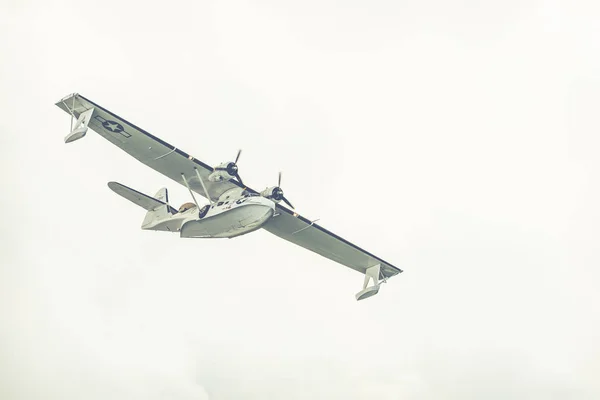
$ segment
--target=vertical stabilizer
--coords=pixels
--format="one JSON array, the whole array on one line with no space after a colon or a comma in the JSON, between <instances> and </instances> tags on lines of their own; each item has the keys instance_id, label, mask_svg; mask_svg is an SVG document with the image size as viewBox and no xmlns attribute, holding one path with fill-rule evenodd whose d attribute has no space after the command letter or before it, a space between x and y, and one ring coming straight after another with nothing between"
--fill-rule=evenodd
<instances>
[{"instance_id":1,"label":"vertical stabilizer","mask_svg":"<svg viewBox=\"0 0 600 400\"><path fill-rule=\"evenodd\" d=\"M154 197L158 200L167 204L168 206L169 202L168 196L168 192L167 188L161 188L155 195Z\"/></svg>"},{"instance_id":2,"label":"vertical stabilizer","mask_svg":"<svg viewBox=\"0 0 600 400\"><path fill-rule=\"evenodd\" d=\"M142 229L152 229L156 224L164 221L168 219L172 216L172 209L168 203L168 192L166 188L162 188L155 194L154 198L164 204L160 205L160 206L148 211L146 215L142 224Z\"/></svg>"}]
</instances>

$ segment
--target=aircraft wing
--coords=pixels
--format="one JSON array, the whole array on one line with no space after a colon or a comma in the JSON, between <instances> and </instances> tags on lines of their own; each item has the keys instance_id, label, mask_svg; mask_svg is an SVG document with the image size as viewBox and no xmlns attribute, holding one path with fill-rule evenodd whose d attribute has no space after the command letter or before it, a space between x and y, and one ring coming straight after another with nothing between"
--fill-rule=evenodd
<instances>
[{"instance_id":1,"label":"aircraft wing","mask_svg":"<svg viewBox=\"0 0 600 400\"><path fill-rule=\"evenodd\" d=\"M243 186L235 180L216 182L210 182L207 177L215 170L210 166L148 132L97 104L78 94L73 94L64 98L55 105L77 118L87 111L93 109L88 125L92 130L146 165L166 176L185 186L184 180L181 175L183 173L193 191L205 197L206 196L195 171L197 168L213 201L218 199L222 193L232 188Z\"/></svg>"},{"instance_id":2,"label":"aircraft wing","mask_svg":"<svg viewBox=\"0 0 600 400\"><path fill-rule=\"evenodd\" d=\"M367 268L380 264L380 279L389 278L404 271L396 267L352 243L344 239L302 216L278 204L277 211L278 215L270 219L262 228L282 238L364 274Z\"/></svg>"}]
</instances>

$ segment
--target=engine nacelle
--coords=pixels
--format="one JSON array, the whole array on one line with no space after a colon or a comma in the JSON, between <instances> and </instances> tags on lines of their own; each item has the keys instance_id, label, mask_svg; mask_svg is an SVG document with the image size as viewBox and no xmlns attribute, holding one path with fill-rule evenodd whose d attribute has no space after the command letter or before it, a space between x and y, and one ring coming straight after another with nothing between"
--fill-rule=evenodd
<instances>
[{"instance_id":1,"label":"engine nacelle","mask_svg":"<svg viewBox=\"0 0 600 400\"><path fill-rule=\"evenodd\" d=\"M218 165L212 173L208 177L209 181L214 182L218 182L222 181L229 180L237 176L238 166L233 162L225 162Z\"/></svg>"},{"instance_id":2,"label":"engine nacelle","mask_svg":"<svg viewBox=\"0 0 600 400\"><path fill-rule=\"evenodd\" d=\"M268 198L278 203L283 199L283 191L280 187L274 186L272 187L267 188L261 192L261 196Z\"/></svg>"}]
</instances>

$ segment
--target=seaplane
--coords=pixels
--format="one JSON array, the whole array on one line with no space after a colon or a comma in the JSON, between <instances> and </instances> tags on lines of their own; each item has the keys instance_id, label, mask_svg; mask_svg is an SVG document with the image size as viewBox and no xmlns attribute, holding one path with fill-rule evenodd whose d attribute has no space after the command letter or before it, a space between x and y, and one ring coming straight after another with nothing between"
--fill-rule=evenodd
<instances>
[{"instance_id":1,"label":"seaplane","mask_svg":"<svg viewBox=\"0 0 600 400\"><path fill-rule=\"evenodd\" d=\"M378 293L381 285L391 277L404 271L326 229L296 212L292 204L286 197L281 187L281 172L277 184L259 192L245 185L240 176L238 166L241 150L237 154L234 160L221 163L213 167L159 138L81 95L73 92L55 104L71 116L71 126L69 134L64 139L65 143L72 143L84 137L89 128L144 164L187 188L193 200L182 205L177 209L170 205L167 188L161 188L153 197L116 182L109 182L108 187L119 195L147 211L141 229L177 233L183 238L232 238L262 229L340 264L364 274L362 289L355 296L356 300L366 299ZM195 194L205 197L209 203L202 206L198 203Z\"/></svg>"}]
</instances>

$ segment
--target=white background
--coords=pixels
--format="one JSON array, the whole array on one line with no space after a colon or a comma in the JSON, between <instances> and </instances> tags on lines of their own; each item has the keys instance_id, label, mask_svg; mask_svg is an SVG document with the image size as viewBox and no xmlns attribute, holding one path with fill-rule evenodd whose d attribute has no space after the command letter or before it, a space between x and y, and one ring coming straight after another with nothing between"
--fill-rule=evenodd
<instances>
[{"instance_id":1,"label":"white background","mask_svg":"<svg viewBox=\"0 0 600 400\"><path fill-rule=\"evenodd\" d=\"M597 1L229 1L225 2L43 1L0 1L0 154L2 222L0 232L0 399L595 399L600 397L599 205L600 9ZM258 191L276 183L278 170L283 170L283 189L301 214L406 270L383 286L378 296L357 304L353 296L361 287L363 276L262 231L232 240L183 240L174 235L139 230L145 212L112 193L105 184L112 179L150 194L167 185L174 207L190 200L187 190L146 167L92 132L82 140L65 146L70 117L53 104L73 91L81 94L211 165L231 159L243 148L239 166L243 180Z\"/></svg>"}]
</instances>

